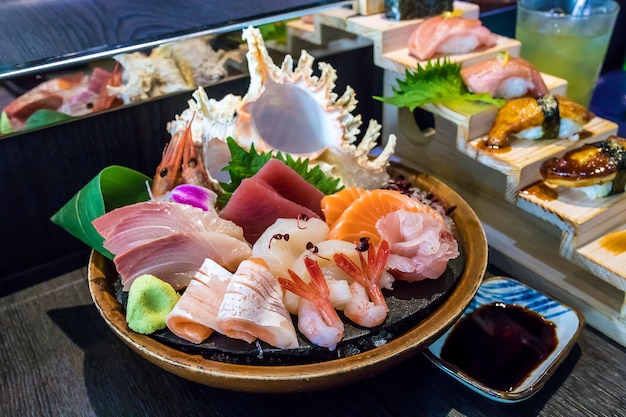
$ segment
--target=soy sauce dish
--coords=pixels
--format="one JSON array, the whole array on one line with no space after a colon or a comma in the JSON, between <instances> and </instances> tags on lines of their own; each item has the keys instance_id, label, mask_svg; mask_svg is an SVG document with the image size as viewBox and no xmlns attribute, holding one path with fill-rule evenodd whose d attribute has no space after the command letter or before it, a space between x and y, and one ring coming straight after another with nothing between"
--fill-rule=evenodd
<instances>
[{"instance_id":1,"label":"soy sauce dish","mask_svg":"<svg viewBox=\"0 0 626 417\"><path fill-rule=\"evenodd\" d=\"M569 353L584 325L584 319L580 313L541 293L511 278L495 277L485 279L462 316L448 331L425 350L425 355L436 365L471 389L486 397L499 402L517 402L528 398L542 387Z\"/></svg>"}]
</instances>

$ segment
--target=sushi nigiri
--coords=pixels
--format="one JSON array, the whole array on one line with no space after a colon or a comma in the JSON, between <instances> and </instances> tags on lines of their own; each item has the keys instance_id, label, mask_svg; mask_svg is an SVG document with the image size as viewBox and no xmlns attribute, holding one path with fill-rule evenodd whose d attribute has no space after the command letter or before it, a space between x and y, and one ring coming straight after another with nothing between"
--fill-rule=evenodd
<instances>
[{"instance_id":1,"label":"sushi nigiri","mask_svg":"<svg viewBox=\"0 0 626 417\"><path fill-rule=\"evenodd\" d=\"M561 158L552 158L544 162L539 170L545 182L552 185L579 189L592 198L599 198L618 193L624 192L626 181L626 139L616 136L611 136L605 140L587 144L567 152Z\"/></svg>"},{"instance_id":2,"label":"sushi nigiri","mask_svg":"<svg viewBox=\"0 0 626 417\"><path fill-rule=\"evenodd\" d=\"M482 93L488 93L491 97L507 99L517 98L525 96L540 97L550 92L539 72L532 64L522 58L510 57L507 52L496 57L461 69L461 75L464 82L470 91L477 94Z\"/></svg>"},{"instance_id":3,"label":"sushi nigiri","mask_svg":"<svg viewBox=\"0 0 626 417\"><path fill-rule=\"evenodd\" d=\"M536 99L528 97L513 99L500 108L487 137L486 146L492 148L505 148L510 146L510 137L532 140L541 139L573 138L582 130L584 125L594 118L594 114L582 106L566 97L558 95L547 94Z\"/></svg>"},{"instance_id":4,"label":"sushi nigiri","mask_svg":"<svg viewBox=\"0 0 626 417\"><path fill-rule=\"evenodd\" d=\"M409 54L421 61L427 60L438 54L458 54L471 52L482 46L491 47L497 43L497 35L493 34L489 29L483 26L480 20L445 13L427 19L412 32L408 43Z\"/></svg>"}]
</instances>

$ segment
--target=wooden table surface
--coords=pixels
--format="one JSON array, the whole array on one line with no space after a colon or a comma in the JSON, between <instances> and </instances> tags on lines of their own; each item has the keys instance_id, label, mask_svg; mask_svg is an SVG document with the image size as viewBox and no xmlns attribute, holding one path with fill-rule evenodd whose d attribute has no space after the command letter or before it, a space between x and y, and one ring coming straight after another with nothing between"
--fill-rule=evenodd
<instances>
[{"instance_id":1,"label":"wooden table surface","mask_svg":"<svg viewBox=\"0 0 626 417\"><path fill-rule=\"evenodd\" d=\"M585 329L571 353L543 389L527 400L516 404L500 404L474 393L442 372L420 354L398 366L354 384L317 392L290 394L261 394L226 391L197 384L167 373L131 351L108 329L92 302L88 291L86 267L4 297L0 299L0 416L273 416L378 416L626 416L626 350L590 328Z\"/></svg>"}]
</instances>

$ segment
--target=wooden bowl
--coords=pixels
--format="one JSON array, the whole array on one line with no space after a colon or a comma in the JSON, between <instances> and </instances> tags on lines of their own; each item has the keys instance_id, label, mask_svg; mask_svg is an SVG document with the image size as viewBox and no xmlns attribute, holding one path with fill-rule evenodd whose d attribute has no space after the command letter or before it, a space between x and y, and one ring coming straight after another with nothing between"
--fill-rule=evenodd
<instances>
[{"instance_id":1,"label":"wooden bowl","mask_svg":"<svg viewBox=\"0 0 626 417\"><path fill-rule=\"evenodd\" d=\"M464 269L456 284L447 297L433 312L407 332L378 347L353 356L318 363L299 365L245 365L225 363L206 359L199 355L187 354L165 345L150 337L133 332L128 328L123 307L116 299L113 284L117 278L114 264L98 252L92 252L88 268L89 288L95 304L107 324L120 339L141 356L165 370L192 381L218 388L241 391L278 393L308 391L332 387L350 383L392 367L421 352L450 328L461 315L478 289L486 270L488 251L485 235L479 220L473 210L457 193L435 178L398 166L394 166L390 169L392 176L403 175L414 185L437 196L448 207L456 207L451 214L457 228L457 236L465 261Z\"/></svg>"}]
</instances>

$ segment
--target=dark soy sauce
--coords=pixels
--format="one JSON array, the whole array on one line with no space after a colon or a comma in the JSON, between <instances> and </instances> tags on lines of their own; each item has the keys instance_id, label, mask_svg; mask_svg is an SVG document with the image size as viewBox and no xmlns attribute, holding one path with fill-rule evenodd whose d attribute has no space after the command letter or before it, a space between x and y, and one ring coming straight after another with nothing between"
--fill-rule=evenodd
<instances>
[{"instance_id":1,"label":"dark soy sauce","mask_svg":"<svg viewBox=\"0 0 626 417\"><path fill-rule=\"evenodd\" d=\"M548 356L553 352L558 342L554 324L536 313L523 307L501 303L494 303L482 306L461 319L447 337L440 354L441 358L484 385L502 391L512 391Z\"/></svg>"}]
</instances>

